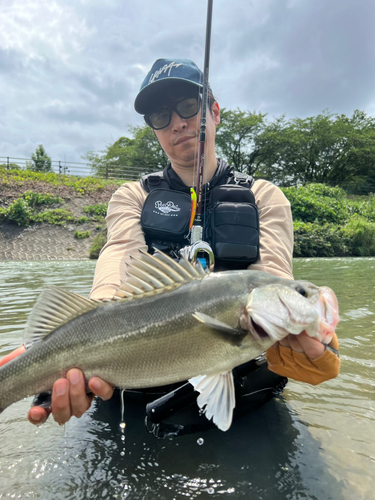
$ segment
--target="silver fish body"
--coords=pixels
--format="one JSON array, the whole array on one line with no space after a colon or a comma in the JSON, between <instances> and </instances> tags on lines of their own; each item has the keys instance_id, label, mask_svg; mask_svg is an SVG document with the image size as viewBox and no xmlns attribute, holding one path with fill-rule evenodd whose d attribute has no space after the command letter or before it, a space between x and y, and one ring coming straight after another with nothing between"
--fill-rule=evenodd
<instances>
[{"instance_id":1,"label":"silver fish body","mask_svg":"<svg viewBox=\"0 0 375 500\"><path fill-rule=\"evenodd\" d=\"M91 301L56 288L43 291L31 314L27 328L33 337L40 338L24 353L0 368L0 411L24 397L49 390L57 379L65 376L70 368L80 368L88 379L98 376L116 386L125 389L157 386L190 379L197 376L209 376L229 372L235 367L258 356L274 343L276 339L267 335L259 336L250 323L247 306L253 290L275 284L290 290L298 296L299 283L256 271L230 271L206 275L203 271L187 278L184 270L180 282L176 282L174 274L179 265L173 264L174 270L170 271L164 283L150 291L140 290L143 281L134 276L124 294L133 296L112 302L101 302ZM154 257L145 256L134 265L135 274L144 272L158 260ZM162 282L160 275L167 265L163 256L162 271L156 269L151 281ZM311 287L310 296L317 294L317 287L304 283L304 288ZM310 315L312 306L306 299L306 306ZM138 295L133 295L133 289L138 289ZM190 264L185 266L188 274Z\"/></svg>"}]
</instances>

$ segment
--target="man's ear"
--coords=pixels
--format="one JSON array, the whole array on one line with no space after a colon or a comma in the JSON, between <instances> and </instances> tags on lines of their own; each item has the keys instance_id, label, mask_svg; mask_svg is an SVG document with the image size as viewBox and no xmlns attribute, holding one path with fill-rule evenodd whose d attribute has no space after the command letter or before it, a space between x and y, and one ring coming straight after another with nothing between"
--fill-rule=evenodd
<instances>
[{"instance_id":1,"label":"man's ear","mask_svg":"<svg viewBox=\"0 0 375 500\"><path fill-rule=\"evenodd\" d=\"M220 109L219 105L217 101L215 101L212 107L212 115L216 126L220 124Z\"/></svg>"}]
</instances>

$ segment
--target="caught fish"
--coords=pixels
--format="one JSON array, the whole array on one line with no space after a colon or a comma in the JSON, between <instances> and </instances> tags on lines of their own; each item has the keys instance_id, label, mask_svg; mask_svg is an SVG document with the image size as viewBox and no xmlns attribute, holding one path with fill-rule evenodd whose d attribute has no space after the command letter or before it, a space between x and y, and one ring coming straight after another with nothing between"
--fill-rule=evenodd
<instances>
[{"instance_id":1,"label":"caught fish","mask_svg":"<svg viewBox=\"0 0 375 500\"><path fill-rule=\"evenodd\" d=\"M91 300L55 287L42 291L29 317L25 332L26 351L0 368L0 412L13 403L27 396L51 390L54 382L73 368L81 369L88 380L95 376L123 389L145 388L189 380L199 392L198 404L222 431L230 427L235 400L232 369L258 356L277 341L290 334L297 335L305 330L309 335L327 343L331 340L338 318L337 300L331 289L318 287L310 283L279 278L260 271L229 271L207 274L201 266L195 267L184 259L178 263L161 253L151 255L143 253L141 257L134 257L128 271L129 278L119 291L124 298L107 302Z\"/></svg>"}]
</instances>

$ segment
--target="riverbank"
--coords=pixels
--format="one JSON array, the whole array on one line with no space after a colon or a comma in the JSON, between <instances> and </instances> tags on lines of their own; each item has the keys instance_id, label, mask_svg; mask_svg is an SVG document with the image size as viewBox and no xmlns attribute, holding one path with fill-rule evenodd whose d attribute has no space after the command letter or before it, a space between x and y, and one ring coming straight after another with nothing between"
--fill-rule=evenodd
<instances>
[{"instance_id":1,"label":"riverbank","mask_svg":"<svg viewBox=\"0 0 375 500\"><path fill-rule=\"evenodd\" d=\"M19 170L6 170L0 168L0 260L84 260L90 258L90 252L96 238L102 233L105 220L106 206L113 193L123 182L91 178L81 179L69 176L61 176L51 173L45 174Z\"/></svg>"},{"instance_id":2,"label":"riverbank","mask_svg":"<svg viewBox=\"0 0 375 500\"><path fill-rule=\"evenodd\" d=\"M124 181L108 181L96 178L80 178L49 173L38 173L22 170L8 170L0 165L0 260L79 260L98 257L99 252L106 240L105 215L108 201L113 193ZM281 188L291 203L295 234L294 257L328 257L375 256L375 195L350 197L342 189L321 184L311 184L300 188L293 187Z\"/></svg>"}]
</instances>

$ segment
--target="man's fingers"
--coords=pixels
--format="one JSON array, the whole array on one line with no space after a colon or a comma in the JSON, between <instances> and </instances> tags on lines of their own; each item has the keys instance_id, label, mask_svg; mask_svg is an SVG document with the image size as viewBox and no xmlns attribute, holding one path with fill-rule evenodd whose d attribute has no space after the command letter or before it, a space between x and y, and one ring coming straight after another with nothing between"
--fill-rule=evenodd
<instances>
[{"instance_id":1,"label":"man's fingers","mask_svg":"<svg viewBox=\"0 0 375 500\"><path fill-rule=\"evenodd\" d=\"M289 348L297 352L303 352L303 349L298 340L298 336L291 334L288 335L288 336L278 342L281 346Z\"/></svg>"},{"instance_id":2,"label":"man's fingers","mask_svg":"<svg viewBox=\"0 0 375 500\"><path fill-rule=\"evenodd\" d=\"M84 412L88 409L90 405L86 392L85 380L83 374L80 370L76 369L72 369L67 373L67 377L69 382L69 390L70 402L71 414L77 417L81 417Z\"/></svg>"},{"instance_id":3,"label":"man's fingers","mask_svg":"<svg viewBox=\"0 0 375 500\"><path fill-rule=\"evenodd\" d=\"M298 337L298 341L303 350L310 359L316 359L323 354L325 350L325 346L318 339L310 337L306 332L302 332Z\"/></svg>"},{"instance_id":4,"label":"man's fingers","mask_svg":"<svg viewBox=\"0 0 375 500\"><path fill-rule=\"evenodd\" d=\"M295 336L297 335L290 334L289 337L289 343L292 350L296 352L303 353L304 351L304 350L299 341L299 339L300 335Z\"/></svg>"},{"instance_id":5,"label":"man's fingers","mask_svg":"<svg viewBox=\"0 0 375 500\"><path fill-rule=\"evenodd\" d=\"M66 423L71 417L71 412L69 396L69 383L67 379L59 379L54 383L52 395L52 411L55 421L61 425Z\"/></svg>"},{"instance_id":6,"label":"man's fingers","mask_svg":"<svg viewBox=\"0 0 375 500\"><path fill-rule=\"evenodd\" d=\"M93 377L89 382L89 387L94 394L98 396L104 400L109 400L112 396L114 391L114 387L109 384L101 379L97 377Z\"/></svg>"},{"instance_id":7,"label":"man's fingers","mask_svg":"<svg viewBox=\"0 0 375 500\"><path fill-rule=\"evenodd\" d=\"M289 337L290 336L288 336L284 338L279 341L279 345L281 345L281 346L290 348Z\"/></svg>"},{"instance_id":8,"label":"man's fingers","mask_svg":"<svg viewBox=\"0 0 375 500\"><path fill-rule=\"evenodd\" d=\"M44 423L47 419L50 413L51 413L51 409L47 409L40 407L37 406L30 409L28 415L28 421L34 425L40 425Z\"/></svg>"}]
</instances>

